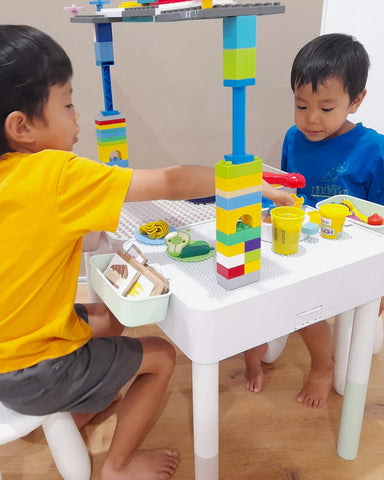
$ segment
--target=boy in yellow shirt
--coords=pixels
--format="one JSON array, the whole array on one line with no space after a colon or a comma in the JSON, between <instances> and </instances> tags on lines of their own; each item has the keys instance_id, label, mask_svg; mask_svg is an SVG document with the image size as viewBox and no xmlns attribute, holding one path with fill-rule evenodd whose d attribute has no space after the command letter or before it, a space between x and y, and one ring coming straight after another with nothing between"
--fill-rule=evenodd
<instances>
[{"instance_id":1,"label":"boy in yellow shirt","mask_svg":"<svg viewBox=\"0 0 384 480\"><path fill-rule=\"evenodd\" d=\"M116 428L101 474L102 480L120 479L131 480L167 480L175 473L179 459L178 452L168 447L149 451L138 449L157 414L175 365L175 351L169 343L159 338L129 338L121 335L123 327L103 304L74 305L82 247L82 236L91 231L116 231L123 202L162 199L182 199L208 196L214 193L214 168L197 166L177 166L147 170L135 170L107 166L70 153L79 133L77 112L72 102L72 65L64 50L49 36L32 27L16 25L0 25L0 36L0 343L0 401L9 407L24 414L41 415L59 411L71 411L79 427L110 404L124 385L135 379L120 403ZM291 203L287 195L264 184L264 194L279 203Z\"/></svg>"}]
</instances>

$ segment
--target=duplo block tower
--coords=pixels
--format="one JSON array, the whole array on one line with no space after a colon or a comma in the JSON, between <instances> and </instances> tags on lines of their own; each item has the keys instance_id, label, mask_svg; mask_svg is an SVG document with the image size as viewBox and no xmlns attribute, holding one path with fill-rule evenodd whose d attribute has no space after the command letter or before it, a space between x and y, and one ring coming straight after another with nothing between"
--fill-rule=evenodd
<instances>
[{"instance_id":1,"label":"duplo block tower","mask_svg":"<svg viewBox=\"0 0 384 480\"><path fill-rule=\"evenodd\" d=\"M255 84L256 56L256 16L238 16L223 18L223 58L224 86L232 87L232 154L226 155L216 165L216 208L217 250L217 278L220 285L227 289L232 289L260 280L261 214L262 161L258 157L246 153L246 129L245 121L246 99L246 87Z\"/></svg>"},{"instance_id":2,"label":"duplo block tower","mask_svg":"<svg viewBox=\"0 0 384 480\"><path fill-rule=\"evenodd\" d=\"M101 67L105 109L97 115L95 120L99 160L110 165L128 166L128 153L126 127L126 121L125 116L118 111L114 109L113 104L110 71L110 65L114 64L112 29L111 23L95 23L95 50L96 64ZM101 8L100 4L97 9Z\"/></svg>"}]
</instances>

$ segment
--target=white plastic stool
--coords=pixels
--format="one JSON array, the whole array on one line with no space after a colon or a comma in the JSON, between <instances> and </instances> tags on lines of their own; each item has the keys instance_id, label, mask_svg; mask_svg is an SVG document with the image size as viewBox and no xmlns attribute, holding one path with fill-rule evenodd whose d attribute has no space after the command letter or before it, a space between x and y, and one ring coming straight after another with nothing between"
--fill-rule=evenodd
<instances>
[{"instance_id":1,"label":"white plastic stool","mask_svg":"<svg viewBox=\"0 0 384 480\"><path fill-rule=\"evenodd\" d=\"M90 480L91 468L88 452L81 435L70 413L57 413L44 416L33 416L20 414L6 407L0 401L0 445L8 443L27 435L40 426L42 426L47 442L56 465L60 473L64 480ZM0 470L0 480L2 479Z\"/></svg>"}]
</instances>

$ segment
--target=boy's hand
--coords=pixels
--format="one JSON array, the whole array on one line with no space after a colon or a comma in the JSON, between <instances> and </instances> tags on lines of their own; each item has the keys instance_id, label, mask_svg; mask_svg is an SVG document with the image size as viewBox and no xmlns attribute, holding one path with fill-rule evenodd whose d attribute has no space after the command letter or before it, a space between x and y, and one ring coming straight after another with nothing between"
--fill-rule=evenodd
<instances>
[{"instance_id":1,"label":"boy's hand","mask_svg":"<svg viewBox=\"0 0 384 480\"><path fill-rule=\"evenodd\" d=\"M262 195L266 198L271 200L278 206L294 206L295 202L294 198L288 193L280 189L275 188L269 184L263 179L262 186Z\"/></svg>"}]
</instances>

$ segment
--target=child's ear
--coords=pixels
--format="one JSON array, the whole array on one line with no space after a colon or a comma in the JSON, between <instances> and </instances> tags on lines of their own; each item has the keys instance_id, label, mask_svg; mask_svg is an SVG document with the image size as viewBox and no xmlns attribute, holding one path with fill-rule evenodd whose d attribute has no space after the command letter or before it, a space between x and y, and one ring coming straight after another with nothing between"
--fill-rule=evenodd
<instances>
[{"instance_id":1,"label":"child's ear","mask_svg":"<svg viewBox=\"0 0 384 480\"><path fill-rule=\"evenodd\" d=\"M31 123L23 112L19 111L13 111L6 118L4 127L5 133L10 145L19 144L29 144L34 141L33 130L31 127Z\"/></svg>"},{"instance_id":2,"label":"child's ear","mask_svg":"<svg viewBox=\"0 0 384 480\"><path fill-rule=\"evenodd\" d=\"M365 88L356 98L352 103L350 107L349 113L353 114L354 113L357 111L361 104L364 99L367 92Z\"/></svg>"}]
</instances>

